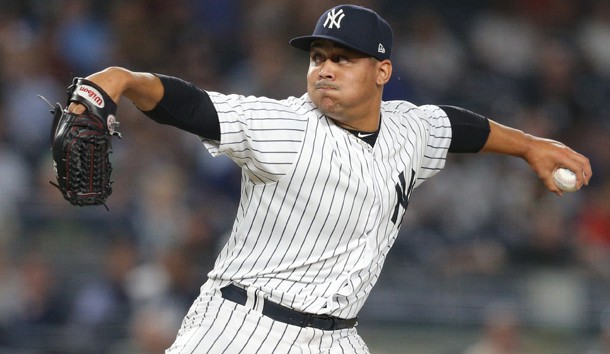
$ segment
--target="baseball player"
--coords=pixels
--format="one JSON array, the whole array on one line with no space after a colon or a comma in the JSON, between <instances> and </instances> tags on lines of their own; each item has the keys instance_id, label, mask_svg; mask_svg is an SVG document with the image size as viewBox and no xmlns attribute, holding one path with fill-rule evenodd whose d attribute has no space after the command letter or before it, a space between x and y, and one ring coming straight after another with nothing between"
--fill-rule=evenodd
<instances>
[{"instance_id":1,"label":"baseball player","mask_svg":"<svg viewBox=\"0 0 610 354\"><path fill-rule=\"evenodd\" d=\"M112 67L89 76L116 101L124 95L149 117L160 123L169 124L200 136L211 155L225 154L242 169L241 198L230 238L218 256L214 267L185 318L174 342L166 353L369 353L368 348L356 331L357 316L378 278L387 255L395 240L414 189L444 168L448 152L494 152L523 158L551 192L562 194L553 182L552 173L559 165L577 172L579 186L587 185L592 173L588 159L558 142L535 137L505 126L465 109L438 105L417 106L405 101L382 102L382 92L392 73L392 31L388 23L372 10L354 5L341 5L328 10L320 18L312 35L291 39L290 45L309 53L310 63L307 75L307 94L280 100L204 91L179 78Z\"/></svg>"}]
</instances>

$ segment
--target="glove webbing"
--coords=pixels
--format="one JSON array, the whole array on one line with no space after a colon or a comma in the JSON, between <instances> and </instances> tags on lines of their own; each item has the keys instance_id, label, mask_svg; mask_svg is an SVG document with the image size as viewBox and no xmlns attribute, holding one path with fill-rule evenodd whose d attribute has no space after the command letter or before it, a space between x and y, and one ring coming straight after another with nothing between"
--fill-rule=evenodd
<instances>
[{"instance_id":1,"label":"glove webbing","mask_svg":"<svg viewBox=\"0 0 610 354\"><path fill-rule=\"evenodd\" d=\"M108 210L107 206L103 201L103 199L98 197L99 192L93 192L102 190L106 195L110 195L112 191L110 177L112 170L108 155L112 151L107 151L110 144L110 136L106 135L101 135L86 127L94 124L95 120L91 121L87 120L87 124L80 124L84 120L79 120L79 116L75 116L76 121L72 129L67 133L66 140L70 140L70 144L67 148L68 152L65 159L62 160L63 168L67 172L64 180L66 188L62 188L57 184L50 181L50 183L60 190L66 199L71 200L73 204L81 206L90 205L92 200L98 200L97 204L102 204ZM89 193L85 192L78 193L74 192L75 190L84 191L90 191Z\"/></svg>"},{"instance_id":2,"label":"glove webbing","mask_svg":"<svg viewBox=\"0 0 610 354\"><path fill-rule=\"evenodd\" d=\"M68 171L67 184L73 190L88 190L92 192L88 193L80 193L76 197L80 201L79 205L84 205L82 198L92 198L96 199L97 193L92 191L106 189L110 195L111 183L106 177L110 176L111 169L105 149L108 143L108 137L92 134L88 131L81 132L75 129L71 134L80 136L81 140L74 140L73 144L70 148L66 163L66 171ZM77 168L68 168L72 163ZM89 175L84 175L87 171ZM103 169L106 165L107 169Z\"/></svg>"}]
</instances>

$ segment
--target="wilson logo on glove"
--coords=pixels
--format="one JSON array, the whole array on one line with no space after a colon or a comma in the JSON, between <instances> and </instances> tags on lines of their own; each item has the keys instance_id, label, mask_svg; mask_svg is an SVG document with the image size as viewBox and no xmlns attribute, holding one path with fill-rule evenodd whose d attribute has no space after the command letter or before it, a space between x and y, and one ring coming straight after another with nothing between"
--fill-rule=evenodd
<instances>
[{"instance_id":1,"label":"wilson logo on glove","mask_svg":"<svg viewBox=\"0 0 610 354\"><path fill-rule=\"evenodd\" d=\"M83 206L90 205L103 205L108 209L105 203L112 192L112 183L111 179L112 165L108 156L112 151L111 144L112 136L122 137L116 128L120 125L115 118L117 106L105 91L91 81L81 78L75 78L67 93L68 99L66 104L77 103L83 105L86 109L83 113L77 114L62 108L59 103L53 105L41 96L53 108L51 112L54 117L53 127L51 132L53 165L58 183L49 182L61 191L63 197L73 205Z\"/></svg>"},{"instance_id":2,"label":"wilson logo on glove","mask_svg":"<svg viewBox=\"0 0 610 354\"><path fill-rule=\"evenodd\" d=\"M96 106L100 108L104 108L104 100L98 90L90 86L86 85L82 85L77 88L76 92L79 96L84 98Z\"/></svg>"}]
</instances>

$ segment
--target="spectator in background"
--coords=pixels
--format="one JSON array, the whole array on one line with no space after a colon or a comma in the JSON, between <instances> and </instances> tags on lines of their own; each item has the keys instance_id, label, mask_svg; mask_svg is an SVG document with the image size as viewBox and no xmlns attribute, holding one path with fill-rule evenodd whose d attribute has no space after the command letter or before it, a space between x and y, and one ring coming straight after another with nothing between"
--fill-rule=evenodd
<instances>
[{"instance_id":1,"label":"spectator in background","mask_svg":"<svg viewBox=\"0 0 610 354\"><path fill-rule=\"evenodd\" d=\"M593 0L593 11L591 11L591 16L587 21L583 21L581 27L578 32L578 42L584 58L594 71L606 79L610 79L610 2L603 0Z\"/></svg>"},{"instance_id":2,"label":"spectator in background","mask_svg":"<svg viewBox=\"0 0 610 354\"><path fill-rule=\"evenodd\" d=\"M559 203L552 199L548 198L541 198L536 207L529 211L528 227L525 231L524 237L519 242L509 245L509 253L513 265L518 266L531 266L564 268L574 264L575 257L573 248L574 244L573 239L574 230L571 226L571 220Z\"/></svg>"},{"instance_id":3,"label":"spectator in background","mask_svg":"<svg viewBox=\"0 0 610 354\"><path fill-rule=\"evenodd\" d=\"M19 214L15 206L23 202L28 198L31 175L29 166L26 160L21 153L14 148L14 145L9 143L5 126L5 121L0 118L0 180L2 184L0 191L0 248L4 245L14 242L19 232Z\"/></svg>"},{"instance_id":4,"label":"spectator in background","mask_svg":"<svg viewBox=\"0 0 610 354\"><path fill-rule=\"evenodd\" d=\"M11 324L7 347L18 350L44 350L50 352L59 350L63 343L59 331L67 321L67 306L66 298L61 295L58 279L55 277L53 264L41 251L33 249L22 256L19 262L17 273L19 277L19 284L17 297L18 302L15 314Z\"/></svg>"},{"instance_id":5,"label":"spectator in background","mask_svg":"<svg viewBox=\"0 0 610 354\"><path fill-rule=\"evenodd\" d=\"M189 194L185 177L185 171L172 161L166 160L159 160L146 168L147 172L140 176L137 187L142 197L138 199L133 212L133 223L138 239L139 253L145 257L154 259L176 245L183 242L182 238L186 231L189 212L186 202Z\"/></svg>"},{"instance_id":6,"label":"spectator in background","mask_svg":"<svg viewBox=\"0 0 610 354\"><path fill-rule=\"evenodd\" d=\"M470 29L469 43L472 47L475 60L485 68L509 78L522 78L530 73L534 62L539 33L529 20L519 14L517 5L515 1L497 1L486 8L475 20Z\"/></svg>"},{"instance_id":7,"label":"spectator in background","mask_svg":"<svg viewBox=\"0 0 610 354\"><path fill-rule=\"evenodd\" d=\"M151 306L137 309L132 317L128 328L130 335L126 340L115 342L108 353L137 354L156 354L163 353L166 348L173 342L175 336L176 320L176 312L172 308L155 307Z\"/></svg>"},{"instance_id":8,"label":"spectator in background","mask_svg":"<svg viewBox=\"0 0 610 354\"><path fill-rule=\"evenodd\" d=\"M276 0L268 0L259 3L254 6L250 6L244 24L247 30L243 36L243 46L245 54L239 64L235 66L231 74L227 76L227 91L232 92L239 92L248 95L264 96L274 98L281 98L287 95L296 95L303 90L302 75L303 71L300 67L292 68L290 58L294 53L284 50L286 43L285 33L289 27L291 19L288 15L290 10L290 3ZM274 26L268 26L271 22Z\"/></svg>"},{"instance_id":9,"label":"spectator in background","mask_svg":"<svg viewBox=\"0 0 610 354\"><path fill-rule=\"evenodd\" d=\"M610 182L605 180L597 193L588 194L589 198L583 203L583 207L576 221L577 249L578 256L583 265L595 276L599 276L610 281Z\"/></svg>"},{"instance_id":10,"label":"spectator in background","mask_svg":"<svg viewBox=\"0 0 610 354\"><path fill-rule=\"evenodd\" d=\"M130 336L114 343L109 353L150 354L162 352L171 345L175 338L175 333L192 302L193 298L197 296L202 275L196 261L200 255L194 253L190 248L179 246L164 250L152 260L144 262L131 270L125 280L126 289L129 295L133 309L128 326Z\"/></svg>"},{"instance_id":11,"label":"spectator in background","mask_svg":"<svg viewBox=\"0 0 610 354\"><path fill-rule=\"evenodd\" d=\"M45 60L47 54L44 43L44 38L36 37L35 32L24 19L14 18L0 26L0 38L8 44L0 47L0 54L3 58L0 68L0 76L5 84L0 86L0 95L2 99L3 117L6 132L4 136L7 140L26 160L32 169L40 157L40 152L45 150L49 145L49 141L52 119L47 105L35 95L42 95L51 100L58 100L65 91L65 85L60 85ZM21 41L15 45L14 37Z\"/></svg>"},{"instance_id":12,"label":"spectator in background","mask_svg":"<svg viewBox=\"0 0 610 354\"><path fill-rule=\"evenodd\" d=\"M407 26L406 35L395 37L397 41L396 46L395 64L402 69L409 78L409 81L416 83L418 90L418 99L426 102L444 100L451 93L464 77L465 73L466 55L464 46L448 28L440 14L430 9L424 9L411 15L401 26Z\"/></svg>"},{"instance_id":13,"label":"spectator in background","mask_svg":"<svg viewBox=\"0 0 610 354\"><path fill-rule=\"evenodd\" d=\"M92 70L97 70L107 65L112 57L113 47L112 48L113 36L112 30L107 21L102 17L104 14L93 0L67 0L62 2L62 18L56 30L56 45L62 56L76 75L81 75Z\"/></svg>"},{"instance_id":14,"label":"spectator in background","mask_svg":"<svg viewBox=\"0 0 610 354\"><path fill-rule=\"evenodd\" d=\"M0 332L0 352L4 352L8 349L2 349L11 343L11 337L15 335L12 331L15 319L19 316L20 298L21 292L19 275L13 257L9 257L9 251L7 250L4 242L0 242Z\"/></svg>"},{"instance_id":15,"label":"spectator in background","mask_svg":"<svg viewBox=\"0 0 610 354\"><path fill-rule=\"evenodd\" d=\"M489 306L484 316L482 333L480 339L465 350L462 354L525 354L521 338L519 318L512 307L503 303L499 304L493 304Z\"/></svg>"},{"instance_id":16,"label":"spectator in background","mask_svg":"<svg viewBox=\"0 0 610 354\"><path fill-rule=\"evenodd\" d=\"M575 49L566 41L549 37L541 38L536 56L533 70L528 77L524 90L524 101L528 107L536 111L538 118L545 120L546 135L551 137L564 136L571 138L571 131L578 121L586 117L582 90L583 90L578 58L574 55Z\"/></svg>"},{"instance_id":17,"label":"spectator in background","mask_svg":"<svg viewBox=\"0 0 610 354\"><path fill-rule=\"evenodd\" d=\"M594 346L587 351L586 354L610 354L610 307L602 312L600 319L600 327L598 336L597 341Z\"/></svg>"},{"instance_id":18,"label":"spectator in background","mask_svg":"<svg viewBox=\"0 0 610 354\"><path fill-rule=\"evenodd\" d=\"M127 235L122 235L110 241L102 255L102 262L103 269L99 277L92 277L84 285L80 286L74 298L68 323L66 328L71 335L71 340L66 341L64 349L70 353L84 353L95 354L108 353L109 348L114 341L123 340L128 336L127 330L133 304L127 291L127 277L136 265L137 258L137 251Z\"/></svg>"},{"instance_id":19,"label":"spectator in background","mask_svg":"<svg viewBox=\"0 0 610 354\"><path fill-rule=\"evenodd\" d=\"M480 105L484 107L494 115L500 115L505 118L505 123L511 123L512 116L519 112L524 104L521 100L523 80L532 72L539 38L541 34L538 30L528 19L520 16L515 1L496 1L482 8L478 16L474 17L472 25L467 28L465 44L470 48L471 60L469 71L461 87L455 88L460 100L471 101L473 105Z\"/></svg>"}]
</instances>

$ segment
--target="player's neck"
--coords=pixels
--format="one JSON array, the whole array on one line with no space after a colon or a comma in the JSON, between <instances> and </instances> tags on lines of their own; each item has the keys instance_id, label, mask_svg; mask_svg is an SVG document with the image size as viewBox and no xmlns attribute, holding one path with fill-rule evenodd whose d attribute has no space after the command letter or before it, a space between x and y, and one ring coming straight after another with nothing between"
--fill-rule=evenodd
<instances>
[{"instance_id":1,"label":"player's neck","mask_svg":"<svg viewBox=\"0 0 610 354\"><path fill-rule=\"evenodd\" d=\"M363 117L356 118L352 116L348 119L338 119L335 117L329 117L335 121L337 125L338 125L345 129L368 133L376 132L379 128L381 119L379 110L376 111L362 116Z\"/></svg>"},{"instance_id":2,"label":"player's neck","mask_svg":"<svg viewBox=\"0 0 610 354\"><path fill-rule=\"evenodd\" d=\"M374 146L379 133L381 118L380 116L379 119L377 123L377 128L373 131L363 131L361 130L344 127L343 128L358 138L369 144L370 146Z\"/></svg>"},{"instance_id":3,"label":"player's neck","mask_svg":"<svg viewBox=\"0 0 610 354\"><path fill-rule=\"evenodd\" d=\"M355 136L368 144L372 147L374 146L378 136L379 130L378 130L374 132L365 132L356 130L348 129L344 129L346 130Z\"/></svg>"}]
</instances>

